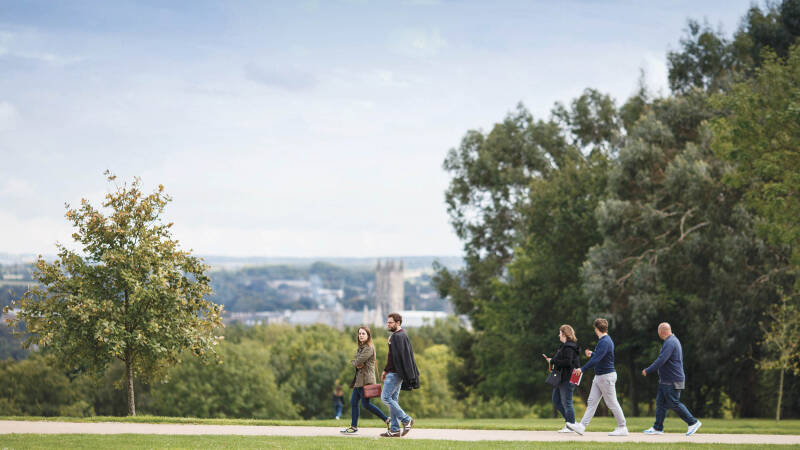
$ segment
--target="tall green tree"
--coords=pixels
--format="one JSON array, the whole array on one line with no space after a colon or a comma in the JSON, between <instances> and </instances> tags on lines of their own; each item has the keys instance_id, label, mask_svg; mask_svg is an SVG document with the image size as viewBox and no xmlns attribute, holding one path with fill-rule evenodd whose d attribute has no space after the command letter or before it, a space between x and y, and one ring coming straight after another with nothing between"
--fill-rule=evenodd
<instances>
[{"instance_id":1,"label":"tall green tree","mask_svg":"<svg viewBox=\"0 0 800 450\"><path fill-rule=\"evenodd\" d=\"M792 269L795 273L800 266L800 162L800 74L800 46L794 46L786 60L779 59L774 53L766 52L764 64L751 79L735 85L727 95L715 97L715 102L726 114L714 122L714 148L718 155L734 164L734 169L726 175L725 180L729 185L743 190L747 204L760 218L759 227L762 234L772 245L789 246L792 250Z\"/></svg>"},{"instance_id":2,"label":"tall green tree","mask_svg":"<svg viewBox=\"0 0 800 450\"><path fill-rule=\"evenodd\" d=\"M67 207L66 217L76 229L72 237L81 250L76 252L59 243L58 257L52 264L40 257L36 264L36 278L40 285L30 290L17 302L20 309L13 322L24 322L31 336L25 341L27 345L36 344L57 355L59 362L69 370L80 372L103 373L114 358L124 361L129 415L135 415L134 378L158 379L188 351L200 356L215 355L216 331L221 325L221 307L204 299L211 291L205 265L188 251L181 250L171 233L172 223L164 223L161 216L170 199L161 185L148 196L142 192L140 178L131 183L115 184L116 177L106 172L108 182L114 185L114 191L106 195L101 209L96 209L84 198L78 208Z\"/></svg>"},{"instance_id":3,"label":"tall green tree","mask_svg":"<svg viewBox=\"0 0 800 450\"><path fill-rule=\"evenodd\" d=\"M767 320L760 323L764 336L762 343L766 348L768 352L759 363L760 368L767 370L779 370L779 379L775 418L779 421L781 417L781 405L783 397L784 383L784 375L788 372L796 375L800 374L800 309L790 296L782 295L780 303L771 306L765 314Z\"/></svg>"}]
</instances>

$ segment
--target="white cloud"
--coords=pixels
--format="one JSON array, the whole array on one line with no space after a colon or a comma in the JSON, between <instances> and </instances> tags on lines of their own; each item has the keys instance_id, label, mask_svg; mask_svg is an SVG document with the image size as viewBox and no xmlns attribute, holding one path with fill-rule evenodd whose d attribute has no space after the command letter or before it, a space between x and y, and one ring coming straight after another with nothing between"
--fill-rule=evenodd
<instances>
[{"instance_id":1,"label":"white cloud","mask_svg":"<svg viewBox=\"0 0 800 450\"><path fill-rule=\"evenodd\" d=\"M655 54L651 52L647 52L644 56L643 67L648 88L652 93L660 95L665 95L669 94L668 74L668 68L664 56Z\"/></svg>"},{"instance_id":2,"label":"white cloud","mask_svg":"<svg viewBox=\"0 0 800 450\"><path fill-rule=\"evenodd\" d=\"M4 102L0 102L0 132L15 130L18 120L19 114L16 109L11 103L2 101Z\"/></svg>"},{"instance_id":3,"label":"white cloud","mask_svg":"<svg viewBox=\"0 0 800 450\"><path fill-rule=\"evenodd\" d=\"M411 29L404 29L398 31L392 36L390 45L393 50L404 55L414 57L429 57L436 56L443 49L447 47L447 42L442 36L438 29L431 30Z\"/></svg>"}]
</instances>

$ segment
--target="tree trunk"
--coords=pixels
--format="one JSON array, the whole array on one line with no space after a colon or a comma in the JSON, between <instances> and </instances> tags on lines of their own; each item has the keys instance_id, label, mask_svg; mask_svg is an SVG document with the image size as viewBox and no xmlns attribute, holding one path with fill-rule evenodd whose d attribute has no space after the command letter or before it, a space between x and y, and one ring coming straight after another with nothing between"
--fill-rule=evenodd
<instances>
[{"instance_id":1,"label":"tree trunk","mask_svg":"<svg viewBox=\"0 0 800 450\"><path fill-rule=\"evenodd\" d=\"M130 350L126 350L125 362L126 368L127 389L128 395L128 416L136 416L135 407L134 379L133 374L133 365L132 356Z\"/></svg>"},{"instance_id":2,"label":"tree trunk","mask_svg":"<svg viewBox=\"0 0 800 450\"><path fill-rule=\"evenodd\" d=\"M630 376L631 378L628 383L629 391L629 395L632 405L632 416L637 417L640 415L636 385L636 369L635 362L631 351L629 354L629 364Z\"/></svg>"},{"instance_id":3,"label":"tree trunk","mask_svg":"<svg viewBox=\"0 0 800 450\"><path fill-rule=\"evenodd\" d=\"M779 385L777 405L776 412L776 421L780 421L781 404L783 388L784 378L784 370L780 369Z\"/></svg>"}]
</instances>

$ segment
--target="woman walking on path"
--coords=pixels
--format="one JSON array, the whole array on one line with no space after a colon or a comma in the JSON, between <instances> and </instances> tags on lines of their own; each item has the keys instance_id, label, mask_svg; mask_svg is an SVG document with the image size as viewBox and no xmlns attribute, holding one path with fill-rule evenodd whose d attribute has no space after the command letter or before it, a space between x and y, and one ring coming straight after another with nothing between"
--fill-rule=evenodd
<instances>
[{"instance_id":1,"label":"woman walking on path","mask_svg":"<svg viewBox=\"0 0 800 450\"><path fill-rule=\"evenodd\" d=\"M549 364L552 364L554 370L559 370L561 381L558 386L553 389L552 400L555 407L562 415L565 420L565 426L558 432L563 433L571 433L572 431L567 428L566 423L575 423L575 416L572 399L575 385L570 382L570 378L574 369L580 367L579 350L574 330L570 325L564 324L559 329L559 338L562 344L557 350L552 358L546 358Z\"/></svg>"},{"instance_id":2,"label":"woman walking on path","mask_svg":"<svg viewBox=\"0 0 800 450\"><path fill-rule=\"evenodd\" d=\"M387 416L376 406L371 403L369 398L364 397L364 386L370 384L376 384L375 368L376 360L376 353L372 340L370 331L368 327L363 326L358 329L357 336L358 347L355 357L351 362L356 371L353 382L351 385L352 389L351 401L352 415L351 426L340 431L344 434L353 434L358 432L358 422L360 414L360 402L368 410L377 416L383 421L388 424L389 420Z\"/></svg>"}]
</instances>

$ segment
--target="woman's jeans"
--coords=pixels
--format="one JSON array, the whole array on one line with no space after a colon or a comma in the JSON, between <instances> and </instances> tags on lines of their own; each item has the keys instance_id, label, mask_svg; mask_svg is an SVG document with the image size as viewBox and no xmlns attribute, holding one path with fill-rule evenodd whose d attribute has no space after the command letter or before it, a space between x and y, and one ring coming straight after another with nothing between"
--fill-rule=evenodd
<instances>
[{"instance_id":1,"label":"woman's jeans","mask_svg":"<svg viewBox=\"0 0 800 450\"><path fill-rule=\"evenodd\" d=\"M553 391L552 400L556 410L560 412L564 418L566 422L573 423L575 422L575 415L573 405L573 393L575 386L568 379L561 382Z\"/></svg>"},{"instance_id":2,"label":"woman's jeans","mask_svg":"<svg viewBox=\"0 0 800 450\"><path fill-rule=\"evenodd\" d=\"M659 383L656 401L656 416L653 428L659 431L663 431L663 423L668 409L675 411L682 420L691 426L698 421L695 419L684 404L680 402L680 390L676 390L673 384L663 384Z\"/></svg>"},{"instance_id":3,"label":"woman's jeans","mask_svg":"<svg viewBox=\"0 0 800 450\"><path fill-rule=\"evenodd\" d=\"M401 423L406 425L412 418L403 411L398 402L399 395L402 384L402 378L397 373L391 372L385 376L381 397L382 402L389 407L391 420L390 427L391 431L400 431L401 427Z\"/></svg>"},{"instance_id":4,"label":"woman's jeans","mask_svg":"<svg viewBox=\"0 0 800 450\"><path fill-rule=\"evenodd\" d=\"M359 401L369 411L376 415L384 422L387 420L387 416L376 406L371 403L369 398L364 397L364 387L355 387L352 392L351 399L352 418L351 423L351 427L357 428L360 414L360 410Z\"/></svg>"},{"instance_id":5,"label":"woman's jeans","mask_svg":"<svg viewBox=\"0 0 800 450\"><path fill-rule=\"evenodd\" d=\"M343 408L343 404L338 402L334 404L335 412L335 417L338 419L341 415Z\"/></svg>"}]
</instances>

